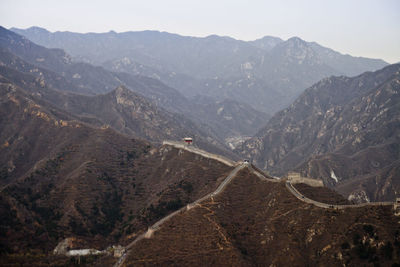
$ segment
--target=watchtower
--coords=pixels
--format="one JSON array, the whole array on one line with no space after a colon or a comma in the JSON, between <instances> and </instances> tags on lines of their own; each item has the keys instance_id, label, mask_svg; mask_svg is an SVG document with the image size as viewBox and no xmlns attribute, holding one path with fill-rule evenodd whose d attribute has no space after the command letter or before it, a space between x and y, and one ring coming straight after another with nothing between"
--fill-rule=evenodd
<instances>
[{"instance_id":1,"label":"watchtower","mask_svg":"<svg viewBox=\"0 0 400 267\"><path fill-rule=\"evenodd\" d=\"M193 142L193 138L189 137L185 137L184 139L183 137L183 141L188 145L191 145Z\"/></svg>"},{"instance_id":2,"label":"watchtower","mask_svg":"<svg viewBox=\"0 0 400 267\"><path fill-rule=\"evenodd\" d=\"M296 172L288 172L288 179L289 181L300 180L301 176L300 173Z\"/></svg>"}]
</instances>

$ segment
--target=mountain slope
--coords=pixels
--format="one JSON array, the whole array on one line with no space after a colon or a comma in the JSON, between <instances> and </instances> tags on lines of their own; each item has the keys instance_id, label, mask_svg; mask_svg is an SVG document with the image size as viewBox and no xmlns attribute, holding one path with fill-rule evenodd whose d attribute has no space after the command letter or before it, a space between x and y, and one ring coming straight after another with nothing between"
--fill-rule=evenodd
<instances>
[{"instance_id":1,"label":"mountain slope","mask_svg":"<svg viewBox=\"0 0 400 267\"><path fill-rule=\"evenodd\" d=\"M209 135L188 119L181 115L169 112L157 106L146 99L122 86L106 94L98 95L92 97L88 96L69 95L68 97L58 102L66 110L72 112L85 120L98 119L104 124L109 125L118 131L133 136L140 137L153 142L162 143L162 141L167 139L174 140L180 140L185 137L189 136L193 137L195 144L201 147L206 147L214 151L218 151L224 154L224 146Z\"/></svg>"},{"instance_id":2,"label":"mountain slope","mask_svg":"<svg viewBox=\"0 0 400 267\"><path fill-rule=\"evenodd\" d=\"M358 266L371 263L387 265L394 264L400 260L398 253L400 249L398 245L399 235L398 218L393 215L392 208L380 206L337 210L319 208L300 201L287 191L283 182L274 183L261 180L244 168L234 179L221 194L203 202L189 210L177 215L162 225L150 239L142 239L131 248L125 263L129 266L159 265L202 266L205 262L220 266L258 266L262 265L289 266L297 265L302 266L312 265L335 266L341 265ZM318 195L318 188L313 189Z\"/></svg>"},{"instance_id":3,"label":"mountain slope","mask_svg":"<svg viewBox=\"0 0 400 267\"><path fill-rule=\"evenodd\" d=\"M369 200L392 199L398 187L397 180L398 159L400 155L399 144L400 103L399 94L400 65L392 65L376 72L363 74L354 78L340 77L327 78L308 89L288 108L276 114L262 130L252 139L245 143L242 149L242 155L253 158L255 163L273 173L281 175L292 169L297 169L302 171L304 175L323 179L325 184L336 187L347 196L368 180L377 179L378 188L366 184L362 186ZM357 180L356 185L340 189L342 183L350 183ZM392 174L385 177L382 172Z\"/></svg>"},{"instance_id":4,"label":"mountain slope","mask_svg":"<svg viewBox=\"0 0 400 267\"><path fill-rule=\"evenodd\" d=\"M277 44L268 54L264 62L261 62L258 71L260 76L264 74L267 77L263 78L271 81L272 86L288 96L296 96L303 90L313 83L325 77L332 75L342 74L342 70L334 68L325 63L308 43L297 37L293 37L284 42Z\"/></svg>"},{"instance_id":5,"label":"mountain slope","mask_svg":"<svg viewBox=\"0 0 400 267\"><path fill-rule=\"evenodd\" d=\"M57 81L56 85L64 81L61 79L53 79L52 73L45 70L38 72L34 72L42 74L36 78L32 75L29 68L23 73L4 66L0 68L0 75L7 79L24 88L33 96L42 99L55 105L77 116L77 118L93 125L102 126L109 126L122 133L141 138L154 142L159 143L166 139L179 140L186 136L191 136L194 138L196 145L221 154L232 154L224 146L209 135L192 122L181 115L172 113L165 110L151 102L141 96L134 93L124 87L119 87L115 90L107 94L92 96L81 95L63 91L60 91L53 87L53 80ZM18 65L30 66L17 60Z\"/></svg>"},{"instance_id":6,"label":"mountain slope","mask_svg":"<svg viewBox=\"0 0 400 267\"><path fill-rule=\"evenodd\" d=\"M25 259L18 256L28 251L36 255L34 261L43 264L57 244L67 237L72 237L79 241L75 248L91 248L104 249L110 244L127 242L134 237L133 233L145 230L147 226L161 217L215 189L220 182L231 168L221 163L191 153L166 146L155 148L148 143L122 135L109 128L95 128L84 123L44 101L35 99L18 87L2 79L0 86L0 146L1 186L0 205L1 223L0 242L1 254L8 253L13 255L1 257L1 264L7 264Z\"/></svg>"}]
</instances>

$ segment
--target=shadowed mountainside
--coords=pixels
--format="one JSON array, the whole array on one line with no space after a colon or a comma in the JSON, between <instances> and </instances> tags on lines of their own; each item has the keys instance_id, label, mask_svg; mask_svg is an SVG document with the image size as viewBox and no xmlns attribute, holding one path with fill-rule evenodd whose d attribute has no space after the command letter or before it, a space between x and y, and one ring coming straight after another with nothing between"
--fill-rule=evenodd
<instances>
[{"instance_id":1,"label":"shadowed mountainside","mask_svg":"<svg viewBox=\"0 0 400 267\"><path fill-rule=\"evenodd\" d=\"M393 200L398 188L398 173L400 153L399 145L400 105L399 93L400 87L400 64L389 66L375 72L368 72L354 78L342 77L336 77L326 78L305 91L290 107L276 114L262 130L253 138L244 143L240 151L244 156L253 158L256 164L274 174L281 175L292 169L301 171L306 176L323 179L325 184L334 187L344 194L358 201L364 201Z\"/></svg>"},{"instance_id":2,"label":"shadowed mountainside","mask_svg":"<svg viewBox=\"0 0 400 267\"><path fill-rule=\"evenodd\" d=\"M81 240L78 248L92 247L102 249L111 244L128 242L136 233L144 230L156 220L215 189L231 168L221 163L191 153L166 146L158 148L152 147L149 143L120 134L109 128L95 128L84 123L43 101L36 100L16 86L2 81L1 86L0 125L8 125L0 129L0 163L3 167L1 171L1 192L0 211L2 219L0 240L1 254L10 253L9 261L27 251L38 254L37 261L45 260L47 256L62 239L72 237Z\"/></svg>"},{"instance_id":3,"label":"shadowed mountainside","mask_svg":"<svg viewBox=\"0 0 400 267\"><path fill-rule=\"evenodd\" d=\"M0 69L0 75L18 85L24 88L34 97L52 103L58 107L78 116L79 119L96 126L110 126L122 133L128 134L135 137L140 137L153 142L160 143L165 139L179 140L186 136L191 136L195 138L197 145L223 154L232 154L220 143L216 139L209 136L196 125L188 119L181 115L172 113L165 110L144 98L123 87L119 87L110 93L102 95L90 96L83 95L57 90L53 85L63 81L56 75L53 77L51 72L43 70L42 75L36 77L28 72L22 73L7 67L2 66Z\"/></svg>"}]
</instances>

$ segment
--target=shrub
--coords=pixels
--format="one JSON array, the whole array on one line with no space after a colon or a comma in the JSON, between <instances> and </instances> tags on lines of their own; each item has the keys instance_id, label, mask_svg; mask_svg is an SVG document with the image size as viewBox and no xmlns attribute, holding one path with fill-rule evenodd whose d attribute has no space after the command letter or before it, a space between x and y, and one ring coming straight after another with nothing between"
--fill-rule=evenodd
<instances>
[{"instance_id":1,"label":"shrub","mask_svg":"<svg viewBox=\"0 0 400 267\"><path fill-rule=\"evenodd\" d=\"M381 247L381 250L386 259L391 260L393 255L393 247L390 241L388 241L385 245Z\"/></svg>"},{"instance_id":2,"label":"shrub","mask_svg":"<svg viewBox=\"0 0 400 267\"><path fill-rule=\"evenodd\" d=\"M371 225L363 225L363 230L371 237L375 236L374 235L374 227Z\"/></svg>"},{"instance_id":3,"label":"shrub","mask_svg":"<svg viewBox=\"0 0 400 267\"><path fill-rule=\"evenodd\" d=\"M8 178L9 175L7 167L2 167L4 168L0 169L0 180L4 180Z\"/></svg>"},{"instance_id":4,"label":"shrub","mask_svg":"<svg viewBox=\"0 0 400 267\"><path fill-rule=\"evenodd\" d=\"M342 249L349 249L350 248L350 244L348 242L344 242L341 246Z\"/></svg>"}]
</instances>

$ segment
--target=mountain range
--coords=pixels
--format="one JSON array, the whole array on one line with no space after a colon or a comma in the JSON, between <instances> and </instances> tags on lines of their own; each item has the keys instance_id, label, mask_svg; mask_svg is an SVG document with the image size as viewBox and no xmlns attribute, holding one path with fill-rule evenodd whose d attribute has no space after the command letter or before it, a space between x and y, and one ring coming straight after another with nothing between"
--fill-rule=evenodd
<instances>
[{"instance_id":1,"label":"mountain range","mask_svg":"<svg viewBox=\"0 0 400 267\"><path fill-rule=\"evenodd\" d=\"M388 65L380 60L352 57L295 37L285 40L270 36L248 42L213 35L202 39L155 31L91 34L60 32L51 33L38 27L11 31L0 27L0 218L0 265L64 266L78 264L97 265L219 265L252 266L267 265L394 265L400 262L400 230L393 203L380 203L339 207L359 202L394 201L399 190L400 126L400 64ZM302 177L321 179L326 187L318 186L306 179L295 185L287 176L290 171L299 172ZM67 257L74 250L89 248L101 251L98 255ZM194 137L194 146L183 145L183 137Z\"/></svg>"},{"instance_id":2,"label":"mountain range","mask_svg":"<svg viewBox=\"0 0 400 267\"><path fill-rule=\"evenodd\" d=\"M218 100L231 99L249 104L259 110L271 114L287 106L305 89L321 79L331 75L343 75L352 76L384 67L387 63L381 60L352 57L348 55L343 55L331 49L321 46L314 42L307 42L297 37L291 38L285 41L275 37L265 37L259 40L247 42L214 35L202 38L182 36L165 32L150 31L117 33L112 31L105 33L90 33L84 34L69 32L56 32L52 33L42 28L34 27L25 30L13 28L11 30L26 37L36 43L49 48L62 48L75 59L106 67L111 70L143 75L155 78L178 90L186 96L191 97L202 95L212 97Z\"/></svg>"},{"instance_id":3,"label":"mountain range","mask_svg":"<svg viewBox=\"0 0 400 267\"><path fill-rule=\"evenodd\" d=\"M390 141L394 145L385 146L384 164L374 161L375 170L365 167L365 160L358 160L352 156L375 144L381 144L393 138L374 140L370 144L339 153L348 141L356 136L349 133L345 141L336 135L338 129L334 129L329 138L324 135L333 122L320 120L321 114L328 114L333 109L350 108L361 94L354 82L342 84L340 80L350 79L344 76L326 78L310 88L314 88L334 82L330 89L318 89L313 102L303 96L317 89L308 89L288 108L278 113L253 138L248 139L269 120L270 116L253 108L264 93L275 103L280 102L262 85L257 91L239 90L226 92L225 87L218 85L218 89L204 94L204 87L194 92L176 90L163 84L175 80L178 84L188 82L192 87L196 80L208 80L209 84L219 84L221 77L233 77L240 61L240 72L257 79L265 79L272 73L283 80L295 81L295 85L311 83L315 77L325 76L329 73L347 73L351 75L387 64L382 61L341 55L333 50L293 37L286 41L270 36L251 42L245 42L226 37L212 36L205 38L194 38L152 31L119 33L85 34L62 32L51 33L43 29L34 27L26 30L12 29L46 46L64 48L74 54L70 56L58 48L45 48L3 28L1 38L3 66L35 76L37 80L33 93L77 116L82 120L97 125L108 125L123 133L157 142L167 139L175 139L194 135L199 145L211 151L235 157L227 148L232 148L245 157L253 158L256 164L276 175L283 175L293 169L301 170L304 175L323 179L325 184L336 188L348 197L363 201L392 199L396 191L395 182L388 184L397 174L397 167L385 158L396 157L398 140ZM373 75L367 85L359 85L367 91L383 82ZM343 118L345 127L350 128L355 117L353 113L345 111L350 114ZM330 167L315 158L324 156L338 162ZM350 160L341 154L351 157L357 170L349 171L351 167L339 168ZM220 71L206 69L203 65L212 58L220 63L211 65ZM293 98L297 93L286 84L284 93ZM61 97L51 89L44 92L44 87L66 91ZM370 113L371 118L386 107L382 105ZM383 129L371 124L369 131L379 132ZM249 101L251 105L245 103L248 96L253 94L257 101ZM75 62L77 58L101 66L96 67L88 63ZM378 189L368 181L379 179ZM10 77L12 71L5 69L5 77ZM391 100L394 105L387 107L396 110L396 100ZM125 88L132 90L146 97L149 101ZM254 59L251 64L242 63L250 58ZM285 126L286 120L297 125ZM297 107L300 102L309 108ZM144 64L136 62L138 58L143 59ZM121 102L121 95L129 97ZM387 123L386 117L378 123ZM221 94L225 96L217 97L211 94ZM79 42L79 49L72 45ZM211 77L211 72L220 76ZM246 140L245 146L238 147ZM172 54L180 55L172 59ZM134 105L126 105L130 100ZM296 136L297 130L303 133ZM290 131L291 135L287 136L286 131ZM233 59L233 53L239 55Z\"/></svg>"},{"instance_id":4,"label":"mountain range","mask_svg":"<svg viewBox=\"0 0 400 267\"><path fill-rule=\"evenodd\" d=\"M222 143L226 143L226 139L233 136L252 135L264 124L268 121L269 116L262 112L257 111L249 105L234 101L216 101L205 97L201 102L190 100L176 90L163 84L158 80L143 76L109 71L101 67L97 67L87 63L75 63L68 60L70 56L58 50L49 49L39 46L20 36L3 28L0 37L0 44L3 48L3 60L6 66L11 65L19 70L24 70L38 77L42 75L44 80L51 72L52 80L47 82L51 87L56 89L90 95L108 93L120 85L124 85L131 90L144 96L159 106L170 112L181 114L190 119L205 130L207 134ZM208 111L217 109L223 108L228 115L215 112L214 116ZM237 118L236 122L232 123L232 117ZM5 55L9 52L14 55ZM249 115L243 118L243 114ZM57 73L59 77L55 79Z\"/></svg>"}]
</instances>

